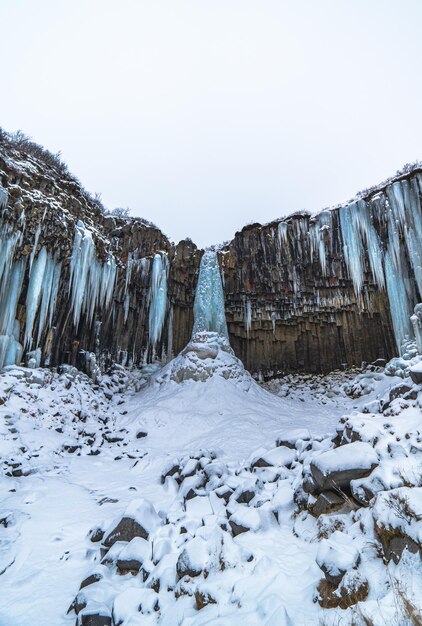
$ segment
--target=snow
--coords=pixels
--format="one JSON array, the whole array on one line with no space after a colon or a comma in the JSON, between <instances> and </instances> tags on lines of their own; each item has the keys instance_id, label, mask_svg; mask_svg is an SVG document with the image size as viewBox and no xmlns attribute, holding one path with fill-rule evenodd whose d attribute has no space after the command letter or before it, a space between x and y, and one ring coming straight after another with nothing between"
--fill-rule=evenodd
<instances>
[{"instance_id":1,"label":"snow","mask_svg":"<svg viewBox=\"0 0 422 626\"><path fill-rule=\"evenodd\" d=\"M328 572L330 576L335 577L343 574L357 565L360 559L359 551L352 543L348 534L336 530L329 539L323 539L320 544L317 552L316 561L320 568Z\"/></svg>"},{"instance_id":2,"label":"snow","mask_svg":"<svg viewBox=\"0 0 422 626\"><path fill-rule=\"evenodd\" d=\"M367 443L357 441L323 453L314 459L313 464L326 476L333 472L338 471L356 469L361 469L365 470L370 468L378 463L378 457L372 446Z\"/></svg>"},{"instance_id":3,"label":"snow","mask_svg":"<svg viewBox=\"0 0 422 626\"><path fill-rule=\"evenodd\" d=\"M6 526L0 523L0 622L12 626L25 626L29 623L75 624L75 612L66 613L76 595L88 604L78 617L100 610L127 624L158 626L222 624L255 626L335 623L336 610L322 610L315 598L323 567L333 575L344 573L370 580L370 595L361 608L382 626L375 607L388 625L399 623L389 581L396 575L409 582L404 566L383 564L373 527L372 510L386 524L401 523L385 502L387 495L402 489L415 515L406 531L420 538L420 487L406 487L403 481L417 481L422 459L420 396L408 401L398 396L381 413L380 409L402 378L387 376L383 370L337 373L323 377L290 377L270 383L271 393L255 382L234 355L225 337L203 331L172 361L159 370L131 371L118 367L95 383L68 365L57 371L8 367L0 380L0 443L3 473L0 477ZM325 470L379 466L350 489L364 489L370 479L381 483L376 505L313 518L308 509L298 507L302 483L312 462ZM105 540L122 518L134 520L148 532L148 537L115 542L104 557L104 542L90 540L96 528L105 531ZM133 560L142 564L139 573L120 571L118 563ZM96 572L102 577L79 591L80 582ZM353 623L350 609L341 613L344 624ZM229 522L248 530L236 535ZM343 445L334 448L333 438L340 437ZM148 434L142 439L135 436L142 430ZM421 357L413 357L408 363L417 364ZM149 382L137 391L148 374Z\"/></svg>"}]
</instances>

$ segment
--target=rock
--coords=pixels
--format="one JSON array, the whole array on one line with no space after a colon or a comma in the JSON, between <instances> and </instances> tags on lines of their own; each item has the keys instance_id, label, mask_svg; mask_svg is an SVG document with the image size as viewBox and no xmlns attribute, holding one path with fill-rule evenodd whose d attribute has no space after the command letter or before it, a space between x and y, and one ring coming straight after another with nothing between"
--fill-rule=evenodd
<instances>
[{"instance_id":1,"label":"rock","mask_svg":"<svg viewBox=\"0 0 422 626\"><path fill-rule=\"evenodd\" d=\"M129 572L136 573L140 570L144 562L151 559L152 555L152 547L150 543L141 537L135 537L120 551L116 561L116 565L120 572L123 573Z\"/></svg>"},{"instance_id":2,"label":"rock","mask_svg":"<svg viewBox=\"0 0 422 626\"><path fill-rule=\"evenodd\" d=\"M90 575L83 580L80 585L80 590L97 582L103 578L103 574L101 572L97 572Z\"/></svg>"},{"instance_id":3,"label":"rock","mask_svg":"<svg viewBox=\"0 0 422 626\"><path fill-rule=\"evenodd\" d=\"M383 368L385 367L387 363L386 359L381 358L377 358L372 364L373 366Z\"/></svg>"},{"instance_id":4,"label":"rock","mask_svg":"<svg viewBox=\"0 0 422 626\"><path fill-rule=\"evenodd\" d=\"M234 537L239 535L240 534L247 532L251 529L250 528L237 523L232 520L229 520L229 524L231 528Z\"/></svg>"},{"instance_id":5,"label":"rock","mask_svg":"<svg viewBox=\"0 0 422 626\"><path fill-rule=\"evenodd\" d=\"M323 572L327 581L337 586L343 578L347 571L356 568L360 561L360 555L358 550L351 541L348 535L339 531L335 531L328 539L324 539L320 542L317 553L316 560L317 564Z\"/></svg>"},{"instance_id":6,"label":"rock","mask_svg":"<svg viewBox=\"0 0 422 626\"><path fill-rule=\"evenodd\" d=\"M422 384L422 361L412 366L409 370L409 374L412 380L415 384Z\"/></svg>"},{"instance_id":7,"label":"rock","mask_svg":"<svg viewBox=\"0 0 422 626\"><path fill-rule=\"evenodd\" d=\"M338 586L324 579L318 584L318 592L319 594L318 601L321 607L326 609L335 608L347 609L363 601L368 597L369 587L368 582L358 575L354 575L347 581L343 580Z\"/></svg>"},{"instance_id":8,"label":"rock","mask_svg":"<svg viewBox=\"0 0 422 626\"><path fill-rule=\"evenodd\" d=\"M234 536L250 530L257 531L260 526L260 516L258 511L254 508L238 507L232 514L229 519L229 524L232 530Z\"/></svg>"},{"instance_id":9,"label":"rock","mask_svg":"<svg viewBox=\"0 0 422 626\"><path fill-rule=\"evenodd\" d=\"M90 539L92 542L97 542L102 541L102 540L104 536L104 530L99 527L96 527L98 528L94 528L91 532Z\"/></svg>"},{"instance_id":10,"label":"rock","mask_svg":"<svg viewBox=\"0 0 422 626\"><path fill-rule=\"evenodd\" d=\"M210 604L216 604L217 602L210 594L204 591L201 591L197 590L194 595L195 595L196 606L197 610L201 610L206 606Z\"/></svg>"},{"instance_id":11,"label":"rock","mask_svg":"<svg viewBox=\"0 0 422 626\"><path fill-rule=\"evenodd\" d=\"M389 395L389 399L390 403L395 399L403 396L408 392L412 390L411 386L408 385L403 383L399 383L401 384L396 385L390 390Z\"/></svg>"},{"instance_id":12,"label":"rock","mask_svg":"<svg viewBox=\"0 0 422 626\"><path fill-rule=\"evenodd\" d=\"M129 542L136 537L140 537L147 540L150 533L161 525L162 521L155 510L153 506L149 501L141 499L133 502L128 506L122 519L107 532L103 542L106 547L110 547L117 541L122 541Z\"/></svg>"},{"instance_id":13,"label":"rock","mask_svg":"<svg viewBox=\"0 0 422 626\"><path fill-rule=\"evenodd\" d=\"M320 491L329 490L333 488L344 489L348 489L350 485L351 480L358 479L369 475L378 463L378 457L374 449L367 443L358 441L349 444L343 445L323 453L313 459L310 465L313 480Z\"/></svg>"},{"instance_id":14,"label":"rock","mask_svg":"<svg viewBox=\"0 0 422 626\"><path fill-rule=\"evenodd\" d=\"M267 452L266 452L253 461L251 467L253 468L257 467L259 468L276 466L277 467L283 466L290 468L296 457L296 452L289 447L279 446Z\"/></svg>"},{"instance_id":15,"label":"rock","mask_svg":"<svg viewBox=\"0 0 422 626\"><path fill-rule=\"evenodd\" d=\"M178 579L180 579L185 576L196 577L206 570L209 560L209 555L206 541L198 536L192 539L185 544L185 547L178 557L176 568Z\"/></svg>"},{"instance_id":16,"label":"rock","mask_svg":"<svg viewBox=\"0 0 422 626\"><path fill-rule=\"evenodd\" d=\"M144 431L138 431L136 435L136 438L139 439L147 437L148 433Z\"/></svg>"},{"instance_id":17,"label":"rock","mask_svg":"<svg viewBox=\"0 0 422 626\"><path fill-rule=\"evenodd\" d=\"M284 432L279 437L276 442L276 446L282 446L293 449L295 448L298 441L309 441L311 437L309 429L298 429L291 429Z\"/></svg>"},{"instance_id":18,"label":"rock","mask_svg":"<svg viewBox=\"0 0 422 626\"><path fill-rule=\"evenodd\" d=\"M99 609L92 609L86 608L81 611L78 616L77 622L77 626L113 626L112 617L110 612L106 607Z\"/></svg>"},{"instance_id":19,"label":"rock","mask_svg":"<svg viewBox=\"0 0 422 626\"><path fill-rule=\"evenodd\" d=\"M248 489L245 490L240 492L241 493L237 496L236 500L238 503L247 504L256 496L255 491Z\"/></svg>"},{"instance_id":20,"label":"rock","mask_svg":"<svg viewBox=\"0 0 422 626\"><path fill-rule=\"evenodd\" d=\"M419 528L422 517L422 487L402 487L386 492L380 492L376 497L372 510L375 530L381 542L385 558L387 562L391 560L397 564L400 560L404 550L417 554L422 558L422 535Z\"/></svg>"},{"instance_id":21,"label":"rock","mask_svg":"<svg viewBox=\"0 0 422 626\"><path fill-rule=\"evenodd\" d=\"M318 497L316 502L311 506L311 512L316 518L323 514L328 514L337 511L343 507L346 501L338 494L332 490L328 490L321 493Z\"/></svg>"}]
</instances>

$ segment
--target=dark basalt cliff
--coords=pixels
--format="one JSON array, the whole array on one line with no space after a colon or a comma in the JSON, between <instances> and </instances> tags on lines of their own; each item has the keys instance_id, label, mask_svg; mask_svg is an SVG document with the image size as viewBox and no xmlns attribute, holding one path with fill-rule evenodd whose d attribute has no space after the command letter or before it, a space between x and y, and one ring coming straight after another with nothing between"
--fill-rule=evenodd
<instances>
[{"instance_id":1,"label":"dark basalt cliff","mask_svg":"<svg viewBox=\"0 0 422 626\"><path fill-rule=\"evenodd\" d=\"M74 177L7 141L0 143L0 200L1 212L0 293L0 365L28 359L48 366L68 362L88 369L114 361L139 364L178 353L190 339L193 323L193 301L202 251L187 239L174 246L160 230L140 219L106 216ZM409 319L415 304L421 299L422 269L419 227L422 223L420 204L422 174L415 168L351 204L312 216L303 213L265 225L255 224L243 228L219 254L224 284L226 315L231 345L250 371L267 376L294 370L317 372L395 355L401 342L411 330Z\"/></svg>"},{"instance_id":2,"label":"dark basalt cliff","mask_svg":"<svg viewBox=\"0 0 422 626\"><path fill-rule=\"evenodd\" d=\"M341 237L337 214L333 212L331 232L327 232L328 255L326 276L322 274L318 258L311 258L311 248L308 242L308 233L313 220L308 216L293 216L286 221L294 235L284 240L278 236L278 223L273 223L265 226L255 225L245 228L235 236L223 258L227 320L232 347L248 369L269 375L296 370L312 372L330 371L339 367L392 356L396 349L387 293L379 290L367 274L363 296L356 296L352 280L348 276L344 261ZM250 317L248 329L248 308Z\"/></svg>"}]
</instances>

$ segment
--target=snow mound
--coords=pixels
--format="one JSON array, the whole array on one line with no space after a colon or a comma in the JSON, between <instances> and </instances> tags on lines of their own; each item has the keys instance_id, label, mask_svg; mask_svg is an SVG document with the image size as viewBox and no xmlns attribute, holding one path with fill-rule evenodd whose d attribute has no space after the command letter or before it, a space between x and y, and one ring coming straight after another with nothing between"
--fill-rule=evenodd
<instances>
[{"instance_id":1,"label":"snow mound","mask_svg":"<svg viewBox=\"0 0 422 626\"><path fill-rule=\"evenodd\" d=\"M153 377L151 383L161 385L168 383L205 382L214 376L218 376L225 380L233 380L243 385L246 390L251 386L256 384L239 359L235 357L226 337L215 332L204 332L196 333L184 350L161 370L157 375Z\"/></svg>"}]
</instances>

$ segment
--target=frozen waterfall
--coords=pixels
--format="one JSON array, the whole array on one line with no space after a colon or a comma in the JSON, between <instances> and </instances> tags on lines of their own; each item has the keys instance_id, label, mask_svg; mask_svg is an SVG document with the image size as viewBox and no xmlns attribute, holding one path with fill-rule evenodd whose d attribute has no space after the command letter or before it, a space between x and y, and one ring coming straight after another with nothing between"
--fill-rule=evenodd
<instances>
[{"instance_id":1,"label":"frozen waterfall","mask_svg":"<svg viewBox=\"0 0 422 626\"><path fill-rule=\"evenodd\" d=\"M154 255L152 267L151 280L149 294L149 338L150 344L154 350L161 337L164 325L167 306L167 287L168 259L166 253Z\"/></svg>"},{"instance_id":2,"label":"frozen waterfall","mask_svg":"<svg viewBox=\"0 0 422 626\"><path fill-rule=\"evenodd\" d=\"M205 252L201 260L199 274L194 303L194 324L192 336L199 332L204 331L215 332L228 338L228 335L225 314L223 286L216 252L210 250Z\"/></svg>"}]
</instances>

